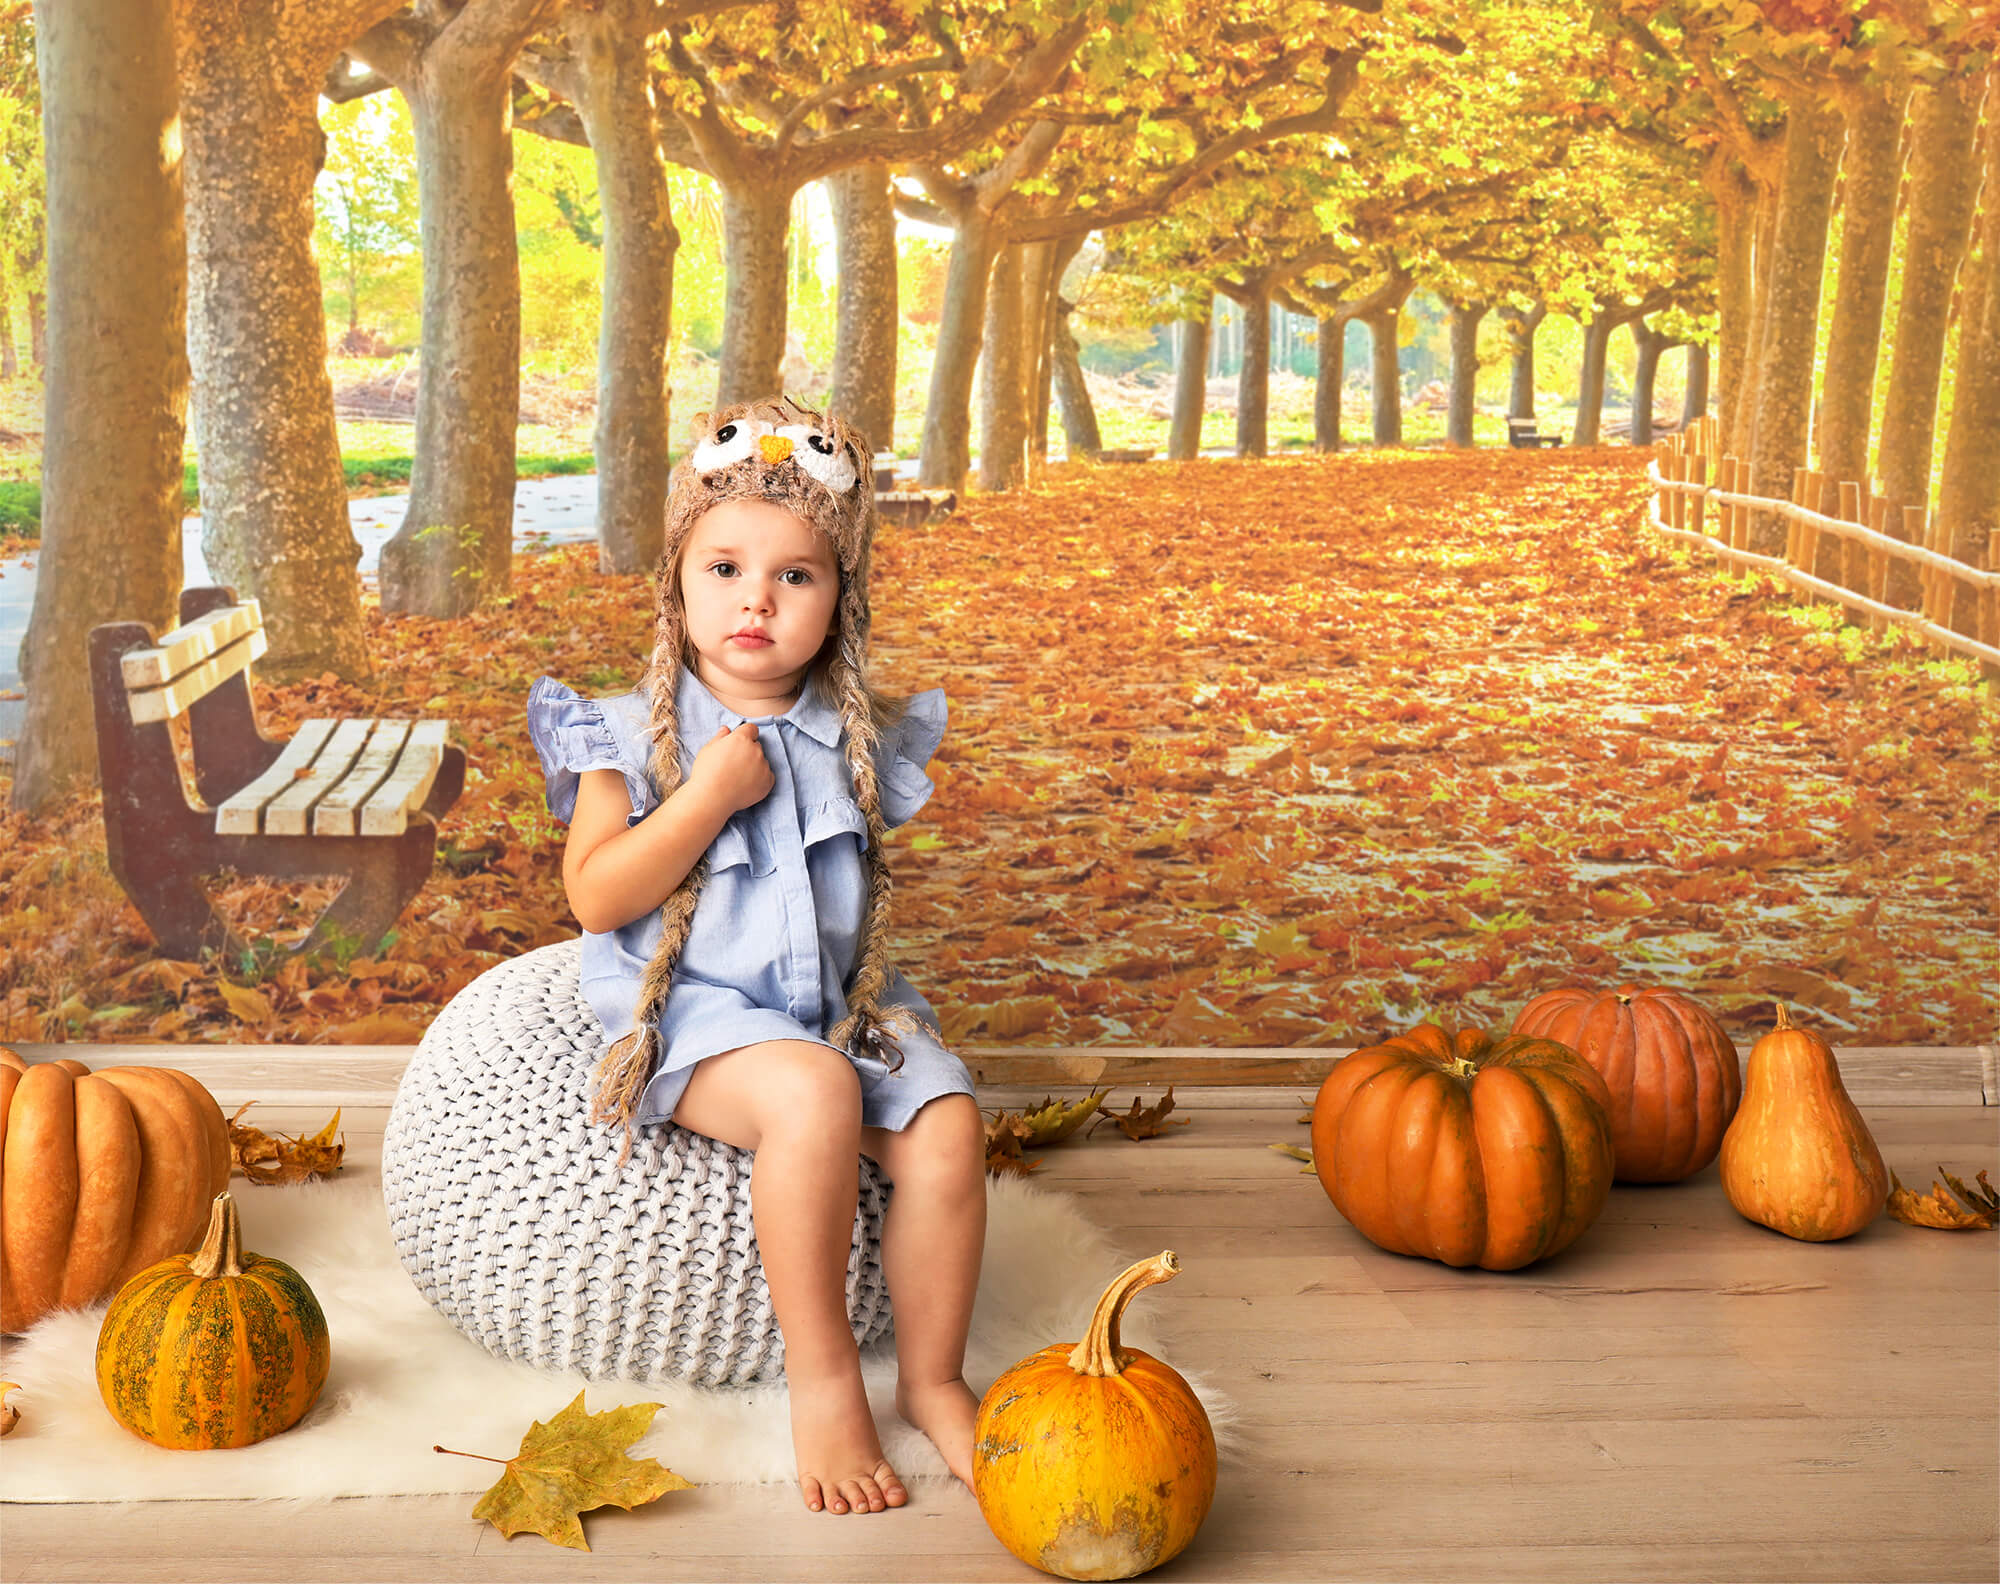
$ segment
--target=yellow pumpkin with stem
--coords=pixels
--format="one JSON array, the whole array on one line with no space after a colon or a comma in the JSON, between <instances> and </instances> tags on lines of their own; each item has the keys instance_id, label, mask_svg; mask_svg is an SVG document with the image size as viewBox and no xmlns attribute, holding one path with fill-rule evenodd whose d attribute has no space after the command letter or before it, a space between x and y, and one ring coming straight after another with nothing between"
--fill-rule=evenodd
<instances>
[{"instance_id":1,"label":"yellow pumpkin with stem","mask_svg":"<svg viewBox=\"0 0 2000 1584\"><path fill-rule=\"evenodd\" d=\"M197 1253L172 1256L139 1273L114 1296L100 1329L95 1369L101 1396L115 1419L142 1438L164 1448L205 1450L249 1445L292 1427L312 1408L330 1371L330 1345L324 1314L305 1280L285 1262L243 1251L236 1202L226 1191L215 1198L206 1238Z\"/></svg>"},{"instance_id":2,"label":"yellow pumpkin with stem","mask_svg":"<svg viewBox=\"0 0 2000 1584\"><path fill-rule=\"evenodd\" d=\"M1061 1578L1126 1579L1158 1566L1180 1553L1194 1537L1215 1495L1217 1456L1212 1428L1197 1396L1179 1372L1142 1351L1120 1346L1119 1327L1124 1308L1139 1291L1177 1276L1181 1266L1172 1250L1134 1264L1114 1279L1099 1300L1082 1342L1054 1344L1019 1362L997 1379L980 1404L974 1431L973 1489L982 1513L997 1538L1018 1557Z\"/></svg>"}]
</instances>

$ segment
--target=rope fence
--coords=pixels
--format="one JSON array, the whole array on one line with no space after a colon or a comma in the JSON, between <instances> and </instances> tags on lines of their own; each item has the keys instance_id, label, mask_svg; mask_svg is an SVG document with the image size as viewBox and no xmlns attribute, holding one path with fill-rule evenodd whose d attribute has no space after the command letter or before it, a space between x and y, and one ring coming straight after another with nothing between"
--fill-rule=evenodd
<instances>
[{"instance_id":1,"label":"rope fence","mask_svg":"<svg viewBox=\"0 0 2000 1584\"><path fill-rule=\"evenodd\" d=\"M1649 511L1650 526L1662 534L1711 549L1730 564L1767 571L1805 594L1833 601L1865 616L1870 630L1878 633L1894 622L1937 648L1980 661L1989 680L2000 679L2000 531L1990 536L1984 570L1945 554L1942 523L1924 507L1902 508L1903 538L1887 532L1891 503L1854 481L1835 481L1808 469L1797 470L1791 501L1749 494L1749 464L1731 455L1714 459L1714 483L1708 478L1718 438L1716 419L1706 416L1685 432L1670 438L1647 470L1655 492ZM1786 549L1781 557L1749 549L1753 516L1773 515L1786 523ZM1917 568L1920 606L1914 610L1888 602L1891 564L1899 561ZM1952 626L1955 590L1961 586L1972 590L1975 632L1963 632ZM1839 583L1818 575L1822 534L1839 540ZM1814 507L1836 506L1837 515ZM1714 528L1707 526L1712 504Z\"/></svg>"}]
</instances>

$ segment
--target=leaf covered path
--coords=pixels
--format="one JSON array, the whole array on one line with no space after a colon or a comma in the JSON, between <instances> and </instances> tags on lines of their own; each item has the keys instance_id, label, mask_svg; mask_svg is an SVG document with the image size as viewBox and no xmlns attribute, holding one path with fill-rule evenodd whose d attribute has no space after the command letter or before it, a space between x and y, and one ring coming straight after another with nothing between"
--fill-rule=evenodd
<instances>
[{"instance_id":1,"label":"leaf covered path","mask_svg":"<svg viewBox=\"0 0 2000 1584\"><path fill-rule=\"evenodd\" d=\"M1503 1023L1541 989L1634 977L1692 990L1745 1039L1767 1025L1774 999L1801 1005L1838 1042L1966 1045L1994 1040L2000 961L2000 708L1961 665L1939 665L1901 638L1871 639L1758 579L1731 580L1643 528L1643 454L1603 451L1396 453L1057 471L1042 489L976 499L953 518L878 538L874 603L878 680L894 692L943 684L953 708L934 800L895 842L897 960L965 1043L1349 1044L1430 1015ZM41 950L37 966L0 967L0 1038L412 1039L443 999L497 958L575 931L560 888L561 829L547 818L520 702L540 671L601 694L631 686L651 621L650 580L601 576L587 547L520 559L511 601L460 623L370 620L382 677L369 691L330 682L268 692L276 730L312 714L430 712L452 717L476 772L446 827L445 862L380 961L301 963L163 964L105 873L94 800L57 822L0 824L0 954ZM224 901L276 938L302 922L277 888L243 881Z\"/></svg>"}]
</instances>

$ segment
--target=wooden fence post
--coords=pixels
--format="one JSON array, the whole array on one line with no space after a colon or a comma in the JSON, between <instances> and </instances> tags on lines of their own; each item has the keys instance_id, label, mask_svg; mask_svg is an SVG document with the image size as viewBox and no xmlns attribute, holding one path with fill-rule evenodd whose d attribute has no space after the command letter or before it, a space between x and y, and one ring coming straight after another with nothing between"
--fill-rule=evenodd
<instances>
[{"instance_id":1,"label":"wooden fence post","mask_svg":"<svg viewBox=\"0 0 2000 1584\"><path fill-rule=\"evenodd\" d=\"M1860 592L1866 588L1866 547L1852 539L1843 539L1842 544L1842 568L1840 583L1849 590ZM1868 523L1868 505L1871 491L1866 473L1852 485L1843 482L1841 515L1843 519L1859 525ZM1848 492L1851 488L1854 493L1850 507Z\"/></svg>"},{"instance_id":2,"label":"wooden fence post","mask_svg":"<svg viewBox=\"0 0 2000 1584\"><path fill-rule=\"evenodd\" d=\"M1889 557L1886 551L1872 544L1866 547L1867 574L1864 587L1859 591L1878 603L1885 603L1889 576ZM1885 497L1873 496L1870 503L1868 525L1878 534L1887 536L1889 503ZM1868 621L1870 634L1879 634L1886 629L1886 618L1878 613L1870 613Z\"/></svg>"},{"instance_id":3,"label":"wooden fence post","mask_svg":"<svg viewBox=\"0 0 2000 1584\"><path fill-rule=\"evenodd\" d=\"M1920 562L1917 567L1919 586L1919 608L1925 620L1948 626L1950 596L1954 581L1946 573ZM1905 507L1903 511L1904 536L1910 544L1927 549L1936 549L1937 527L1926 507ZM1932 640L1932 646L1943 652L1943 647Z\"/></svg>"},{"instance_id":4,"label":"wooden fence post","mask_svg":"<svg viewBox=\"0 0 2000 1584\"><path fill-rule=\"evenodd\" d=\"M1698 452L1689 459L1688 480L1702 489L1706 489L1707 455ZM1696 494L1691 497L1690 526L1697 533L1704 533L1705 494Z\"/></svg>"},{"instance_id":5,"label":"wooden fence post","mask_svg":"<svg viewBox=\"0 0 2000 1584\"><path fill-rule=\"evenodd\" d=\"M2000 648L2000 583L1983 589L1978 604L1980 615L1978 623L1980 641L1989 647ZM2000 574L2000 528L1989 533L1986 567L1989 572ZM2000 690L2000 665L1990 661L1982 661L1982 675L1986 682Z\"/></svg>"}]
</instances>

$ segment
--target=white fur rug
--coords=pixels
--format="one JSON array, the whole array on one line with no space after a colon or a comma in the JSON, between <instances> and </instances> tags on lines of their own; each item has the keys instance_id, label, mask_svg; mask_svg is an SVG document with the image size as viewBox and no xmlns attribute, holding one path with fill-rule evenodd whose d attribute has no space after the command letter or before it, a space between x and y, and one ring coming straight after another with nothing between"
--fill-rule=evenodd
<instances>
[{"instance_id":1,"label":"white fur rug","mask_svg":"<svg viewBox=\"0 0 2000 1584\"><path fill-rule=\"evenodd\" d=\"M102 1308L57 1314L6 1346L1 1374L17 1383L21 1423L0 1445L0 1501L50 1502L220 1498L317 1498L484 1490L500 1473L492 1464L433 1453L435 1443L506 1459L534 1420L546 1420L585 1389L591 1412L633 1402L663 1401L651 1431L635 1448L695 1483L789 1481L793 1473L786 1394L782 1384L733 1389L600 1383L496 1359L458 1333L424 1302L395 1258L378 1182L358 1179L288 1188L244 1188L238 1194L247 1249L286 1260L302 1272L326 1311L332 1343L332 1371L319 1402L300 1426L252 1447L201 1453L162 1451L122 1429L103 1407L95 1385L94 1352ZM1116 1251L1067 1198L1010 1178L990 1180L988 1237L966 1368L975 1390L1042 1345L1077 1339L1102 1288L1126 1263L1156 1250ZM864 1373L888 1458L905 1477L946 1474L930 1442L895 1415L892 1342L864 1354ZM1173 1305L1170 1287L1141 1297L1121 1328L1127 1344L1159 1354ZM1234 1411L1168 1351L1196 1387L1222 1438Z\"/></svg>"}]
</instances>

